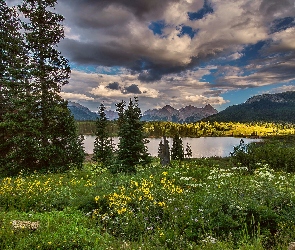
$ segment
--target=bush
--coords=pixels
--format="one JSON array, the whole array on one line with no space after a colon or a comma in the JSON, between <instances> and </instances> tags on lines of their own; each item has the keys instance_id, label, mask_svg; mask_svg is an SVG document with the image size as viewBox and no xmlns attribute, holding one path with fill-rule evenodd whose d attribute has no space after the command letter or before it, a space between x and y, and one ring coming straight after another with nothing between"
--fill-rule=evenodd
<instances>
[{"instance_id":1,"label":"bush","mask_svg":"<svg viewBox=\"0 0 295 250\"><path fill-rule=\"evenodd\" d=\"M258 167L257 163L263 163L268 164L269 167L277 171L295 172L295 147L279 141L268 140L261 143L256 143L246 144L242 143L236 147L234 147L234 151L231 154L233 163L237 166L242 166L247 167L250 171L254 171Z\"/></svg>"}]
</instances>

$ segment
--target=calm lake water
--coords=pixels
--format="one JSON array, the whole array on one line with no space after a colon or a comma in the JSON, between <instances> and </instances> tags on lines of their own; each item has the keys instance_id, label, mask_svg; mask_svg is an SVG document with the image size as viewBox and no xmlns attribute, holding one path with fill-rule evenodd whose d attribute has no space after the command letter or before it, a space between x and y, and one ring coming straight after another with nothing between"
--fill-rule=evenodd
<instances>
[{"instance_id":1,"label":"calm lake water","mask_svg":"<svg viewBox=\"0 0 295 250\"><path fill-rule=\"evenodd\" d=\"M188 142L191 146L192 152L194 158L207 157L216 156L225 157L230 155L230 152L233 152L233 147L239 145L241 138L227 137L203 137L199 138L182 138L184 147L185 148ZM149 153L153 156L157 156L158 152L158 147L161 139L155 138L148 138L149 142L147 145ZM84 135L84 145L86 153L91 154L93 153L93 151L95 136ZM246 143L261 141L260 139L255 139L243 138L244 142ZM172 138L168 138L170 149L172 145ZM118 138L114 138L114 144L118 144Z\"/></svg>"}]
</instances>

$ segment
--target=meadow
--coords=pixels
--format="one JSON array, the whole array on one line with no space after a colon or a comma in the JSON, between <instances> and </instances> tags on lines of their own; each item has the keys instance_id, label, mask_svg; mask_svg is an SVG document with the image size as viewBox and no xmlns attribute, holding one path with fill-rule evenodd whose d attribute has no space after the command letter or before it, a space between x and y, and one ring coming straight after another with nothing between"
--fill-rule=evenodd
<instances>
[{"instance_id":1,"label":"meadow","mask_svg":"<svg viewBox=\"0 0 295 250\"><path fill-rule=\"evenodd\" d=\"M5 177L0 180L0 249L151 249L239 249L243 250L276 249L287 249L288 244L295 240L295 177L293 172L271 168L271 162L261 159L251 163L251 169L241 162L242 149L236 149L236 156L224 158L187 159L183 161L173 161L168 167L162 167L156 158L148 167L137 166L137 173L133 175L119 174L113 175L106 169L92 162L85 162L83 170L72 170L61 174L43 173L28 174L22 173L15 177ZM274 146L266 146L265 150L269 149L274 151ZM275 153L274 157L283 157Z\"/></svg>"}]
</instances>

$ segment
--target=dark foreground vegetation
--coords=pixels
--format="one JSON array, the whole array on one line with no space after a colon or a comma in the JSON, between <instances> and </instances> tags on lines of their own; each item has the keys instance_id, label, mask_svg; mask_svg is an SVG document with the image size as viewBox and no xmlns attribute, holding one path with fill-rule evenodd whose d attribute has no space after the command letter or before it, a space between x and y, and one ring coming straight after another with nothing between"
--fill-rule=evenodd
<instances>
[{"instance_id":1,"label":"dark foreground vegetation","mask_svg":"<svg viewBox=\"0 0 295 250\"><path fill-rule=\"evenodd\" d=\"M295 201L294 156L289 153L295 151L294 141L290 139L287 143L280 140L272 140L251 146L241 145L233 150L233 157L225 158L194 159L179 161L172 161L167 167L162 167L156 158L146 168L137 164L135 174L113 174L100 164L93 162L85 162L81 170L73 169L64 173L56 174L50 173L25 175L21 173L15 177L2 178L0 184L0 249L7 249L256 249L286 249L288 244L295 239Z\"/></svg>"}]
</instances>

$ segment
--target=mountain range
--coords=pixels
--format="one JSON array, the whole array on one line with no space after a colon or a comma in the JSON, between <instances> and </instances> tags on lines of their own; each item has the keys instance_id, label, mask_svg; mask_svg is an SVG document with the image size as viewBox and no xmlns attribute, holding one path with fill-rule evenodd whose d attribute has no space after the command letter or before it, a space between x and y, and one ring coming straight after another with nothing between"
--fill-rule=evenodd
<instances>
[{"instance_id":1,"label":"mountain range","mask_svg":"<svg viewBox=\"0 0 295 250\"><path fill-rule=\"evenodd\" d=\"M69 101L68 103L68 107L71 112L73 115L75 120L84 121L89 121L96 120L98 116L98 114L89 110L88 108L78 103ZM118 113L114 111L108 110L105 111L106 117L110 120L114 120L118 118Z\"/></svg>"},{"instance_id":2,"label":"mountain range","mask_svg":"<svg viewBox=\"0 0 295 250\"><path fill-rule=\"evenodd\" d=\"M295 91L290 91L281 93L273 94L269 94L257 95L250 98L244 103L236 105L231 106L220 112L211 116L207 117L203 120L207 121L228 122L250 122L254 121L277 122L295 122Z\"/></svg>"},{"instance_id":3,"label":"mountain range","mask_svg":"<svg viewBox=\"0 0 295 250\"><path fill-rule=\"evenodd\" d=\"M145 121L169 121L182 123L185 122L187 123L194 122L201 120L206 121L229 122L255 122L259 121L272 122L290 122L295 123L295 91L289 91L287 92L272 94L267 94L257 95L250 98L244 103L231 106L222 111L219 112L209 104L202 108L198 108L190 105L178 110L168 105L162 107L164 108L147 110L143 113L142 120ZM68 107L74 116L75 120L96 120L98 115L82 105L74 102L69 102ZM106 115L109 120L114 120L118 118L118 113L114 111L105 111Z\"/></svg>"},{"instance_id":4,"label":"mountain range","mask_svg":"<svg viewBox=\"0 0 295 250\"><path fill-rule=\"evenodd\" d=\"M193 122L198 121L213 114L219 113L208 103L204 108L198 108L190 105L180 109L179 110L175 109L169 105L167 105L160 109L156 109L148 110L143 113L142 120L145 121L166 121L181 122L179 123L186 122ZM71 112L74 116L75 120L86 121L96 120L98 114L89 110L88 108L78 103L74 102L68 102L68 107ZM108 110L110 111L105 111L106 117L110 120L114 120L118 118L118 113L114 111Z\"/></svg>"},{"instance_id":5,"label":"mountain range","mask_svg":"<svg viewBox=\"0 0 295 250\"><path fill-rule=\"evenodd\" d=\"M186 123L198 121L211 115L216 114L219 112L215 109L209 104L206 105L206 106L202 108L198 108L191 105L185 107L178 110L174 108L169 105L167 105L160 109L156 109L148 110L143 113L142 120L145 121L169 121L182 123L186 122Z\"/></svg>"}]
</instances>

